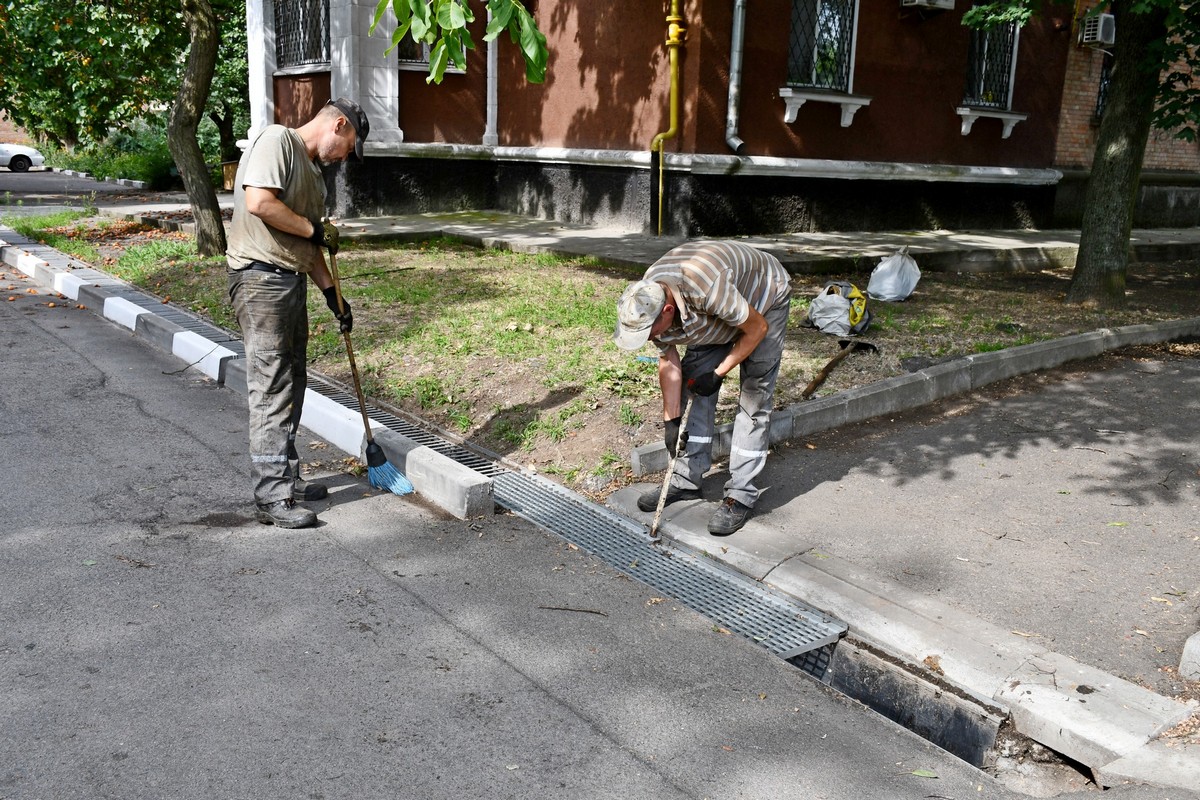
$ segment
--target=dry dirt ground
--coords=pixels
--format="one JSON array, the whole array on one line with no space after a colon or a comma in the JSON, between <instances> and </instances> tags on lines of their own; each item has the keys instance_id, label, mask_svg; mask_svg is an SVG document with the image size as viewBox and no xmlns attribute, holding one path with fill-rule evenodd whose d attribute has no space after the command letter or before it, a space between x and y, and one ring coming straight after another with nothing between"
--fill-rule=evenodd
<instances>
[{"instance_id":1,"label":"dry dirt ground","mask_svg":"<svg viewBox=\"0 0 1200 800\"><path fill-rule=\"evenodd\" d=\"M1127 308L1119 312L1102 312L1063 304L1071 273L1065 270L1015 274L924 272L913 296L903 303L868 303L876 318L868 331L856 340L873 344L877 352L857 352L841 362L813 396L819 397L976 352L1107 327L1200 316L1200 260L1157 264L1139 263L1128 266ZM649 385L638 396L589 395L589 408L575 415L562 438L538 436L518 446L502 433L524 426L537 415L560 408L582 396L579 390L547 391L545 366L536 359L509 361L471 357L454 363L465 391L455 406L475 409L469 429L456 426L450 405L423 407L413 399L396 400L395 407L461 436L464 440L539 471L599 500L632 480L627 467L631 449L662 437L661 408L651 377L638 376ZM803 402L802 393L814 376L840 349L837 339L800 324L805 316L804 303L794 303L776 395L777 409ZM109 265L125 248L157 239L189 237L151 226L108 219L85 226L78 236L100 248L99 269ZM417 375L422 368L436 373L436 362L423 367L421 357L406 356L402 363L375 361L370 354L361 354L358 362L370 395L376 375L398 370ZM342 352L316 353L310 344L311 369L348 384L351 378ZM614 292L631 274L592 265L587 278ZM794 298L808 298L818 294L830 276L802 275L793 280ZM731 420L736 405L736 381L729 380L722 392L720 417ZM870 273L837 275L865 289ZM597 331L596 348L611 348L608 331ZM353 251L338 257L347 273L354 269ZM383 323L401 325L405 320L394 319ZM623 404L633 413L617 413ZM536 335L536 319L528 325Z\"/></svg>"}]
</instances>

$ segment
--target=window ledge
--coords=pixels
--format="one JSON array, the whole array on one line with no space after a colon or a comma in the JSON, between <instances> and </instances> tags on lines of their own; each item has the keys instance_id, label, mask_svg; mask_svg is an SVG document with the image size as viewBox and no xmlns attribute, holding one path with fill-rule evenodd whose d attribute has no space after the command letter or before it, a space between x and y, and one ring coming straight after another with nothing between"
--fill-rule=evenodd
<instances>
[{"instance_id":1,"label":"window ledge","mask_svg":"<svg viewBox=\"0 0 1200 800\"><path fill-rule=\"evenodd\" d=\"M1002 138L1008 139L1016 123L1026 120L1029 114L1005 111L978 108L958 107L955 112L962 118L961 133L964 137L969 134L975 121L982 117L999 119L1003 122Z\"/></svg>"},{"instance_id":2,"label":"window ledge","mask_svg":"<svg viewBox=\"0 0 1200 800\"><path fill-rule=\"evenodd\" d=\"M789 123L795 122L799 109L808 101L832 103L841 105L841 127L849 127L856 112L859 108L869 105L872 98L864 96L818 91L810 91L786 87L779 89L779 94L785 103L785 111L784 122Z\"/></svg>"}]
</instances>

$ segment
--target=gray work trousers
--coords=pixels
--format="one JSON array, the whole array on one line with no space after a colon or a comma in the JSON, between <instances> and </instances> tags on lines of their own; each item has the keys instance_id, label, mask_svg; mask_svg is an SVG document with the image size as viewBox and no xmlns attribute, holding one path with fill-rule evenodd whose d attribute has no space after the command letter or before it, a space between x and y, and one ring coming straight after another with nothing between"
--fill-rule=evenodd
<instances>
[{"instance_id":1,"label":"gray work trousers","mask_svg":"<svg viewBox=\"0 0 1200 800\"><path fill-rule=\"evenodd\" d=\"M753 481L766 465L774 391L779 370L790 307L790 296L763 314L769 326L765 338L739 366L740 374L739 406L735 417L729 457L729 478L724 487L724 495L750 507L754 506L760 494ZM686 489L699 489L705 472L712 466L712 446L715 434L715 417L718 393L707 397L692 394L684 388L684 403L691 395L691 407L687 424L688 444L676 460L671 484ZM732 348L733 342L719 345L688 346L682 361L683 375L692 376L711 371L718 366Z\"/></svg>"},{"instance_id":2,"label":"gray work trousers","mask_svg":"<svg viewBox=\"0 0 1200 800\"><path fill-rule=\"evenodd\" d=\"M245 351L249 420L249 446L253 487L256 503L265 504L291 498L298 471L298 458L294 443L300 421L307 382L306 364L308 333L306 295L308 278L303 274L270 272L246 269L229 271L229 296L242 332Z\"/></svg>"}]
</instances>

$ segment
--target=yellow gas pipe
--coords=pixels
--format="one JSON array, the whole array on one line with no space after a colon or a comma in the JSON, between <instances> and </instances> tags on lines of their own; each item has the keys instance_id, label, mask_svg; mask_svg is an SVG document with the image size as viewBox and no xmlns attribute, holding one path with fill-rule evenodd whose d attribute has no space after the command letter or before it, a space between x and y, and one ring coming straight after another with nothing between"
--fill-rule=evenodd
<instances>
[{"instance_id":1,"label":"yellow gas pipe","mask_svg":"<svg viewBox=\"0 0 1200 800\"><path fill-rule=\"evenodd\" d=\"M679 0L671 0L670 11L666 19L668 30L665 44L669 52L670 96L669 101L670 127L667 131L657 134L652 141L651 152L659 152L658 221L658 236L663 234L663 201L665 190L665 141L677 135L678 121L678 95L679 81L678 56L686 35L686 30L680 23L684 20L679 12Z\"/></svg>"}]
</instances>

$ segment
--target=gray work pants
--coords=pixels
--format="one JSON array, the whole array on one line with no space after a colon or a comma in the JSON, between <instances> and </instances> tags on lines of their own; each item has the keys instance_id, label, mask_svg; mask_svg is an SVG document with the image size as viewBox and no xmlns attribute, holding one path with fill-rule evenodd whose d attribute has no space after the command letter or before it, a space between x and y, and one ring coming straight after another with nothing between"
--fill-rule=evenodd
<instances>
[{"instance_id":1,"label":"gray work pants","mask_svg":"<svg viewBox=\"0 0 1200 800\"><path fill-rule=\"evenodd\" d=\"M307 276L295 273L283 274L248 269L229 272L229 296L242 332L245 351L249 420L249 444L252 480L256 502L266 504L291 498L298 464L294 443L301 416L307 382L306 361L308 326L306 299Z\"/></svg>"},{"instance_id":2,"label":"gray work pants","mask_svg":"<svg viewBox=\"0 0 1200 800\"><path fill-rule=\"evenodd\" d=\"M761 492L752 482L765 466L769 445L770 424L774 391L779 370L790 305L790 296L764 314L769 329L764 339L739 366L740 378L739 406L735 417L729 457L730 477L724 488L724 495L752 508ZM705 472L712 466L712 445L715 433L715 416L718 394L706 397L691 394L684 388L684 402L691 396L691 408L687 425L688 441L685 451L679 454L671 480L672 485L686 489L699 489ZM714 370L733 347L733 343L716 345L688 346L682 361L683 375L692 376Z\"/></svg>"}]
</instances>

